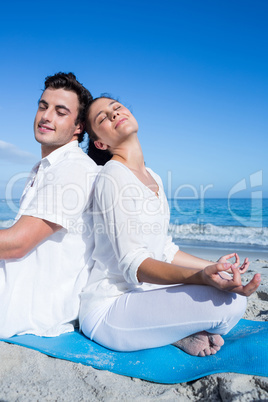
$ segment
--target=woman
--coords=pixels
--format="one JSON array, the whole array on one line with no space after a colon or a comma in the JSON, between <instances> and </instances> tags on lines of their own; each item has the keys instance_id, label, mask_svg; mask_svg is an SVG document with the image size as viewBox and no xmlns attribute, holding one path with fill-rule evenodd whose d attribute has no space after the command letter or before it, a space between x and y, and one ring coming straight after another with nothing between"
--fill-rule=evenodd
<instances>
[{"instance_id":1,"label":"woman","mask_svg":"<svg viewBox=\"0 0 268 402\"><path fill-rule=\"evenodd\" d=\"M97 178L95 186L94 213L95 248L93 255L95 262L88 283L81 295L80 325L85 335L108 348L121 351L131 351L173 344L190 354L198 356L204 356L216 353L224 343L221 335L227 333L241 319L246 307L246 297L256 290L260 282L260 275L256 274L246 286L242 286L240 274L245 272L249 264L246 259L239 269L239 258L235 253L222 257L217 264L194 257L179 250L167 234L169 219L169 211L161 180L153 171L145 167L142 150L137 136L138 124L131 112L116 100L105 97L94 99L89 109L87 130L96 148L102 152L109 153L113 156L106 164ZM235 255L236 263L232 265L226 261ZM233 277L223 272L228 270L233 273Z\"/></svg>"}]
</instances>

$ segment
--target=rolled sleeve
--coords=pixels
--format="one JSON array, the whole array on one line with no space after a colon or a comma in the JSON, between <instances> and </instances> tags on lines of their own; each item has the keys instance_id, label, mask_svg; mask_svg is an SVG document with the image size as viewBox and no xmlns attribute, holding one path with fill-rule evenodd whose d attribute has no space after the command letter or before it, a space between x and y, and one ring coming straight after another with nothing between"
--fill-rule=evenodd
<instances>
[{"instance_id":1,"label":"rolled sleeve","mask_svg":"<svg viewBox=\"0 0 268 402\"><path fill-rule=\"evenodd\" d=\"M145 259L149 258L153 258L153 254L148 252L144 249L137 249L132 252L130 252L120 261L119 265L120 269L123 273L125 279L128 283L132 283L137 285L140 284L137 277L138 268Z\"/></svg>"},{"instance_id":2,"label":"rolled sleeve","mask_svg":"<svg viewBox=\"0 0 268 402\"><path fill-rule=\"evenodd\" d=\"M113 169L119 169L119 173L112 171L110 177L106 174L104 175L100 174L97 180L95 189L94 206L94 222L100 225L103 224L103 231L108 237L118 264L118 268L127 283L140 284L137 278L137 272L140 264L146 259L154 255L148 251L146 243L140 234L138 229L140 218L137 207L138 195L134 186L131 186L127 181L127 176L124 182L124 176L121 174L120 182L113 179L113 176L119 177L121 172L119 167L113 167ZM122 189L124 193L125 204L122 206ZM99 244L102 240L97 238L96 241Z\"/></svg>"},{"instance_id":3,"label":"rolled sleeve","mask_svg":"<svg viewBox=\"0 0 268 402\"><path fill-rule=\"evenodd\" d=\"M167 236L167 237L164 250L164 261L170 263L173 261L175 255L179 249L178 245L177 245L172 241L172 237L171 236Z\"/></svg>"}]
</instances>

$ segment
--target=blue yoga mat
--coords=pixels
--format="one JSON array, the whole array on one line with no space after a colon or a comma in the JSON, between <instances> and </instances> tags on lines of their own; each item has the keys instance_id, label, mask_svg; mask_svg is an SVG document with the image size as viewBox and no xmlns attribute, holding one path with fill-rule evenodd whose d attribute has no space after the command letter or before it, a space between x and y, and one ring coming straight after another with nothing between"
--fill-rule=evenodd
<instances>
[{"instance_id":1,"label":"blue yoga mat","mask_svg":"<svg viewBox=\"0 0 268 402\"><path fill-rule=\"evenodd\" d=\"M126 376L139 378L153 382L169 384L191 381L211 374L228 372L264 376L268 376L268 322L251 321L242 319L228 335L224 336L225 344L216 355L205 357L193 357L171 345L163 347L133 352L117 352L109 350L91 341L78 332L65 334L52 338L40 337L33 335L23 335L10 338L3 341L33 349L53 357L91 366L97 369L102 369Z\"/></svg>"}]
</instances>

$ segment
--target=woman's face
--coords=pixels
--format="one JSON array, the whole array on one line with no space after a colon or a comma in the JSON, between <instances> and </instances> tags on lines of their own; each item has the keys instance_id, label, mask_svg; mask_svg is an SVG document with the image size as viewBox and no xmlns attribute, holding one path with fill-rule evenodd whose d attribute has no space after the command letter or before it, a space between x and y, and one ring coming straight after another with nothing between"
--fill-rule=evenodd
<instances>
[{"instance_id":1,"label":"woman's face","mask_svg":"<svg viewBox=\"0 0 268 402\"><path fill-rule=\"evenodd\" d=\"M96 134L99 140L94 143L98 148L105 149L110 148L112 149L117 147L123 142L132 134L138 132L138 123L130 111L119 102L108 98L100 98L91 105L89 113L89 119L93 130Z\"/></svg>"}]
</instances>

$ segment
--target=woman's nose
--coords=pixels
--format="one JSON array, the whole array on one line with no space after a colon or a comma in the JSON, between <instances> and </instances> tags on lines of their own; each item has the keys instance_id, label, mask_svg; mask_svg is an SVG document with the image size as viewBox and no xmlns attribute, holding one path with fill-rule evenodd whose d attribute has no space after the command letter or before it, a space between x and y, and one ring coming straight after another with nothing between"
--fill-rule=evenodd
<instances>
[{"instance_id":1,"label":"woman's nose","mask_svg":"<svg viewBox=\"0 0 268 402\"><path fill-rule=\"evenodd\" d=\"M113 111L112 114L112 119L114 120L116 117L117 115L118 117L119 113L118 111Z\"/></svg>"}]
</instances>

